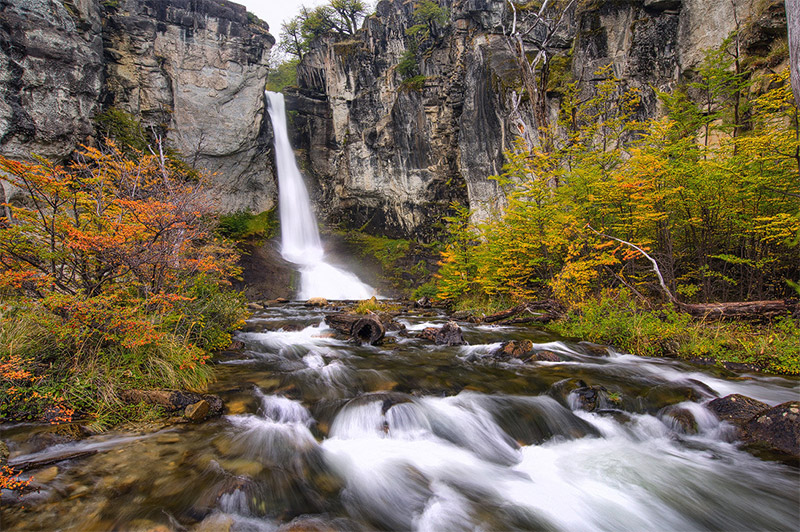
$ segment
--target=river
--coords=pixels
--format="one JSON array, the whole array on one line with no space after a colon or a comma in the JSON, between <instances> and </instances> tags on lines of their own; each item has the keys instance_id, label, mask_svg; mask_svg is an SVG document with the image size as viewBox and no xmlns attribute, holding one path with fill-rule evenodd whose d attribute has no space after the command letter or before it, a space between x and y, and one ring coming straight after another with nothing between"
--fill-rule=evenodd
<instances>
[{"instance_id":1,"label":"river","mask_svg":"<svg viewBox=\"0 0 800 532\"><path fill-rule=\"evenodd\" d=\"M3 507L3 530L432 530L796 530L800 522L798 469L780 463L761 460L739 449L730 430L702 406L713 396L740 393L774 404L798 398L798 380L700 369L675 360L642 358L557 339L535 328L462 325L468 346L436 346L414 337L417 330L448 321L442 311L410 311L397 316L407 331L391 332L382 346L358 346L335 337L322 321L328 310L289 303L257 312L237 337L246 349L219 357L219 379L210 390L224 398L228 414L201 424L156 425L140 430L114 431L41 449L45 427L27 424L2 427L16 461L72 450L94 450L94 455L46 466L32 473L41 490ZM500 341L528 339L559 357L560 362L523 363L491 356ZM574 394L580 381L607 389L599 411L585 412ZM678 404L693 414L697 426L686 427L665 413L664 407Z\"/></svg>"}]
</instances>

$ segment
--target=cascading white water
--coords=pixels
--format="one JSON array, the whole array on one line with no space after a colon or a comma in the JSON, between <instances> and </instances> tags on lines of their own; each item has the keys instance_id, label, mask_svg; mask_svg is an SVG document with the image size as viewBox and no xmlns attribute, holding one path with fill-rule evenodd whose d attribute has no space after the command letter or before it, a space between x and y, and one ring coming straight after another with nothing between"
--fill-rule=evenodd
<instances>
[{"instance_id":1,"label":"cascading white water","mask_svg":"<svg viewBox=\"0 0 800 532\"><path fill-rule=\"evenodd\" d=\"M288 261L298 265L301 276L299 299L306 299L312 297L323 297L329 299L366 299L376 294L373 288L363 283L353 274L328 264L325 260L315 217L312 211L307 191L290 143L287 130L284 98L282 94L266 91L275 139L276 161L279 184L279 203L282 245L281 255Z\"/></svg>"}]
</instances>

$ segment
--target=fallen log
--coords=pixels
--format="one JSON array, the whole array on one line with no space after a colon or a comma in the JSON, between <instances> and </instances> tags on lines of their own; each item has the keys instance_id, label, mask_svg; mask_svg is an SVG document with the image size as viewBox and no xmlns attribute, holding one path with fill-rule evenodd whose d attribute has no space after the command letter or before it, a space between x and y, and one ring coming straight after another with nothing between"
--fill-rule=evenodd
<instances>
[{"instance_id":1,"label":"fallen log","mask_svg":"<svg viewBox=\"0 0 800 532\"><path fill-rule=\"evenodd\" d=\"M377 316L373 314L364 315L349 313L338 313L329 315L325 317L325 323L335 330L342 333L350 336L364 343L375 345L382 340L386 332L386 328Z\"/></svg>"},{"instance_id":2,"label":"fallen log","mask_svg":"<svg viewBox=\"0 0 800 532\"><path fill-rule=\"evenodd\" d=\"M546 324L559 319L564 316L559 313L546 313L539 315L513 318L497 322L497 325L511 325L522 324L537 323Z\"/></svg>"},{"instance_id":3,"label":"fallen log","mask_svg":"<svg viewBox=\"0 0 800 532\"><path fill-rule=\"evenodd\" d=\"M798 300L786 300L775 300L739 302L695 304L678 303L678 308L694 317L712 319L735 318L752 318L763 319L798 312Z\"/></svg>"},{"instance_id":4,"label":"fallen log","mask_svg":"<svg viewBox=\"0 0 800 532\"><path fill-rule=\"evenodd\" d=\"M536 301L522 303L516 306L485 317L482 322L488 323L501 322L498 324L533 323L531 322L547 323L556 319L560 318L563 314L561 306L555 301L551 300L538 300ZM532 315L519 318L512 318L525 312ZM544 313L539 313L535 311L544 311Z\"/></svg>"},{"instance_id":5,"label":"fallen log","mask_svg":"<svg viewBox=\"0 0 800 532\"><path fill-rule=\"evenodd\" d=\"M95 449L89 450L76 450L53 454L49 454L45 456L33 459L19 461L9 460L8 465L13 468L25 471L64 461L90 456L99 452Z\"/></svg>"}]
</instances>

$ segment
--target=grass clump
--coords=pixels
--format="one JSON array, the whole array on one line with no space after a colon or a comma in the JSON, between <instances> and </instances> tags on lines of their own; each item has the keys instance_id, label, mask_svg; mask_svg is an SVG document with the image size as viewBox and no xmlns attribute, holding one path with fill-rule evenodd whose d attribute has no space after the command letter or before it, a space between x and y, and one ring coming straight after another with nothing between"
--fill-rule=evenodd
<instances>
[{"instance_id":1,"label":"grass clump","mask_svg":"<svg viewBox=\"0 0 800 532\"><path fill-rule=\"evenodd\" d=\"M608 292L596 301L586 303L578 310L573 310L561 321L551 324L549 328L562 335L607 344L623 351L645 356L673 356L689 360L713 361L720 365L727 363L743 364L772 373L788 375L800 375L800 323L790 315L777 318L767 323L753 323L695 320L688 315L670 308L656 309L644 309L625 289L613 294Z\"/></svg>"},{"instance_id":2,"label":"grass clump","mask_svg":"<svg viewBox=\"0 0 800 532\"><path fill-rule=\"evenodd\" d=\"M266 240L276 236L279 229L279 223L277 215L277 208L274 208L257 214L244 210L222 215L220 216L217 231L219 235L237 241L241 241L249 239Z\"/></svg>"}]
</instances>

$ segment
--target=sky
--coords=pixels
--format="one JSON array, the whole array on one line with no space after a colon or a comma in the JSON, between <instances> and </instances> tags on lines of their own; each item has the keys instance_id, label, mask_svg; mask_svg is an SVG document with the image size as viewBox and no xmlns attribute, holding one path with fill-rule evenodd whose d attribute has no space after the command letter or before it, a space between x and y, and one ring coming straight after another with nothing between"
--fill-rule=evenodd
<instances>
[{"instance_id":1,"label":"sky","mask_svg":"<svg viewBox=\"0 0 800 532\"><path fill-rule=\"evenodd\" d=\"M266 21L270 28L270 33L277 38L279 38L281 23L290 19L298 14L301 6L313 7L325 3L325 0L231 0L235 2L246 6L247 10L253 13L261 19Z\"/></svg>"}]
</instances>

